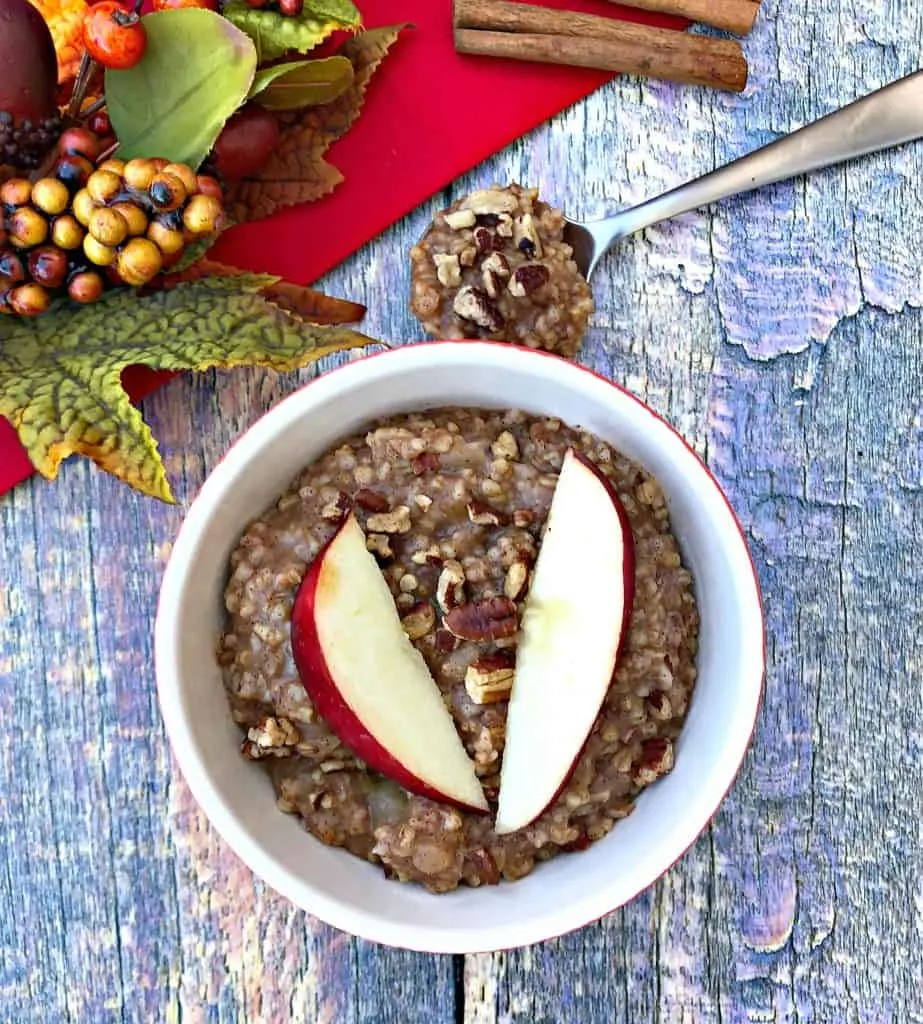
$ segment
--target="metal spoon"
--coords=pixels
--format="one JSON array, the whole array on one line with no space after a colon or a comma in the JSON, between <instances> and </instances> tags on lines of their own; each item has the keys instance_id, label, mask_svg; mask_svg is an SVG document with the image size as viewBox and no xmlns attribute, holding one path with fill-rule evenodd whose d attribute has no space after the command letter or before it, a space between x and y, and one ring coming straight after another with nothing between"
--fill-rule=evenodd
<instances>
[{"instance_id":1,"label":"metal spoon","mask_svg":"<svg viewBox=\"0 0 923 1024\"><path fill-rule=\"evenodd\" d=\"M618 241L649 226L691 210L707 206L720 200L868 154L897 146L923 137L923 75L922 71L914 73L715 171L642 204L603 219L585 223L567 221L563 238L574 248L574 258L586 279L592 275L604 254Z\"/></svg>"}]
</instances>

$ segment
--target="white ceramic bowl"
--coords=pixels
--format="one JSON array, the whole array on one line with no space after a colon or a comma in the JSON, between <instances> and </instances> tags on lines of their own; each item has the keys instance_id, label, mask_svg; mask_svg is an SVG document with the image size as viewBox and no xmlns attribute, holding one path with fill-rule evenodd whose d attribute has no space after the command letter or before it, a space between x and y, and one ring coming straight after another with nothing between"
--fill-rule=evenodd
<instances>
[{"instance_id":1,"label":"white ceramic bowl","mask_svg":"<svg viewBox=\"0 0 923 1024\"><path fill-rule=\"evenodd\" d=\"M387 944L431 952L471 952L519 946L565 933L615 910L649 886L679 858L708 824L735 778L751 736L760 699L764 669L763 619L757 582L742 532L716 481L680 436L640 401L601 377L555 357L504 345L461 342L416 344L346 365L314 381L279 404L240 439L206 481L185 519L164 579L157 616L155 649L159 699L173 751L195 799L230 846L257 875L301 908L346 931ZM228 558L246 524L271 504L301 468L341 438L383 416L447 404L524 409L589 429L653 472L667 495L675 532L694 578L701 617L698 683L676 751L675 770L640 795L635 812L585 852L557 857L518 882L433 896L418 887L386 881L380 869L310 838L296 818L277 811L268 777L239 755L240 734L229 713L214 652L222 617L222 596Z\"/></svg>"}]
</instances>

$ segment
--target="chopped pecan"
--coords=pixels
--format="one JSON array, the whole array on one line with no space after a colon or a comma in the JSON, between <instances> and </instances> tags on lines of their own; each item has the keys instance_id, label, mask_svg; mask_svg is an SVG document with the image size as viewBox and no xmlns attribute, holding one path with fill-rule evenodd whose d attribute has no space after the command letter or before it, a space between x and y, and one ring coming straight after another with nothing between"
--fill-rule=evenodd
<instances>
[{"instance_id":1,"label":"chopped pecan","mask_svg":"<svg viewBox=\"0 0 923 1024\"><path fill-rule=\"evenodd\" d=\"M494 654L484 656L467 667L465 678L465 688L470 698L477 704L491 704L507 699L511 690L514 676L514 662L512 652L501 651Z\"/></svg>"},{"instance_id":2,"label":"chopped pecan","mask_svg":"<svg viewBox=\"0 0 923 1024\"><path fill-rule=\"evenodd\" d=\"M424 494L418 494L414 496L414 503L424 512L428 510L433 505L433 499Z\"/></svg>"},{"instance_id":3,"label":"chopped pecan","mask_svg":"<svg viewBox=\"0 0 923 1024\"><path fill-rule=\"evenodd\" d=\"M535 226L534 219L531 214L524 214L513 223L514 230L513 234L514 244L528 257L532 259L540 259L543 254L541 243Z\"/></svg>"},{"instance_id":4,"label":"chopped pecan","mask_svg":"<svg viewBox=\"0 0 923 1024\"><path fill-rule=\"evenodd\" d=\"M491 271L504 280L510 276L510 266L505 256L498 252L494 252L483 260L481 266L484 271Z\"/></svg>"},{"instance_id":5,"label":"chopped pecan","mask_svg":"<svg viewBox=\"0 0 923 1024\"><path fill-rule=\"evenodd\" d=\"M427 564L432 565L441 565L443 560L439 546L434 544L427 548L414 551L411 555L411 560L414 564L421 565Z\"/></svg>"},{"instance_id":6,"label":"chopped pecan","mask_svg":"<svg viewBox=\"0 0 923 1024\"><path fill-rule=\"evenodd\" d=\"M381 513L389 511L390 504L387 498L383 495L373 490L363 488L356 492L354 499L356 504L364 510L375 513Z\"/></svg>"},{"instance_id":7,"label":"chopped pecan","mask_svg":"<svg viewBox=\"0 0 923 1024\"><path fill-rule=\"evenodd\" d=\"M561 850L565 852L581 852L587 849L591 844L590 838L585 834L580 834L577 838L561 846Z\"/></svg>"},{"instance_id":8,"label":"chopped pecan","mask_svg":"<svg viewBox=\"0 0 923 1024\"><path fill-rule=\"evenodd\" d=\"M488 885L496 885L500 883L501 875L493 856L486 847L478 847L467 851L466 859L467 864L481 883Z\"/></svg>"},{"instance_id":9,"label":"chopped pecan","mask_svg":"<svg viewBox=\"0 0 923 1024\"><path fill-rule=\"evenodd\" d=\"M440 468L440 459L438 454L434 452L426 451L416 456L412 461L411 465L414 475L419 476L427 472L431 472Z\"/></svg>"},{"instance_id":10,"label":"chopped pecan","mask_svg":"<svg viewBox=\"0 0 923 1024\"><path fill-rule=\"evenodd\" d=\"M507 518L503 513L478 499L473 499L467 502L466 509L469 520L476 525L498 526L506 523Z\"/></svg>"},{"instance_id":11,"label":"chopped pecan","mask_svg":"<svg viewBox=\"0 0 923 1024\"><path fill-rule=\"evenodd\" d=\"M410 508L404 505L400 505L388 513L373 514L369 516L367 524L369 531L390 534L401 534L409 532L411 527Z\"/></svg>"},{"instance_id":12,"label":"chopped pecan","mask_svg":"<svg viewBox=\"0 0 923 1024\"><path fill-rule=\"evenodd\" d=\"M668 738L656 737L642 743L640 755L633 767L633 779L636 785L643 786L653 782L670 771L674 763L674 753L672 743Z\"/></svg>"},{"instance_id":13,"label":"chopped pecan","mask_svg":"<svg viewBox=\"0 0 923 1024\"><path fill-rule=\"evenodd\" d=\"M661 721L668 721L673 715L673 710L671 701L664 691L658 689L651 692L647 698L647 702L652 718Z\"/></svg>"},{"instance_id":14,"label":"chopped pecan","mask_svg":"<svg viewBox=\"0 0 923 1024\"><path fill-rule=\"evenodd\" d=\"M434 610L429 602L421 601L414 605L401 620L405 632L411 640L419 639L428 634L435 626L436 619Z\"/></svg>"},{"instance_id":15,"label":"chopped pecan","mask_svg":"<svg viewBox=\"0 0 923 1024\"><path fill-rule=\"evenodd\" d=\"M521 265L514 273L508 285L510 293L515 297L521 298L530 295L548 283L550 276L548 268L541 264L532 264Z\"/></svg>"},{"instance_id":16,"label":"chopped pecan","mask_svg":"<svg viewBox=\"0 0 923 1024\"><path fill-rule=\"evenodd\" d=\"M458 644L457 638L447 630L439 628L435 634L435 645L437 650L443 654L448 654L454 651Z\"/></svg>"},{"instance_id":17,"label":"chopped pecan","mask_svg":"<svg viewBox=\"0 0 923 1024\"><path fill-rule=\"evenodd\" d=\"M516 527L523 528L528 527L534 521L534 515L530 509L516 509L513 514L513 522Z\"/></svg>"},{"instance_id":18,"label":"chopped pecan","mask_svg":"<svg viewBox=\"0 0 923 1024\"><path fill-rule=\"evenodd\" d=\"M453 230L458 231L475 226L476 216L473 210L462 209L444 215L445 223Z\"/></svg>"},{"instance_id":19,"label":"chopped pecan","mask_svg":"<svg viewBox=\"0 0 923 1024\"><path fill-rule=\"evenodd\" d=\"M511 214L516 212L518 208L518 198L508 191L499 189L486 189L473 192L462 201L461 208L473 211L478 216L490 215Z\"/></svg>"},{"instance_id":20,"label":"chopped pecan","mask_svg":"<svg viewBox=\"0 0 923 1024\"><path fill-rule=\"evenodd\" d=\"M447 612L464 602L464 593L465 575L463 567L457 560L452 559L445 561L437 583L436 598L443 611Z\"/></svg>"},{"instance_id":21,"label":"chopped pecan","mask_svg":"<svg viewBox=\"0 0 923 1024\"><path fill-rule=\"evenodd\" d=\"M504 583L504 593L511 601L518 601L524 594L527 587L529 575L529 567L526 562L517 560L511 565L507 572Z\"/></svg>"},{"instance_id":22,"label":"chopped pecan","mask_svg":"<svg viewBox=\"0 0 923 1024\"><path fill-rule=\"evenodd\" d=\"M519 456L519 450L518 443L514 435L509 431L505 429L496 439L491 446L492 453L495 457L516 460Z\"/></svg>"},{"instance_id":23,"label":"chopped pecan","mask_svg":"<svg viewBox=\"0 0 923 1024\"><path fill-rule=\"evenodd\" d=\"M513 237L514 231L513 218L508 214L500 214L496 230L498 238L509 238Z\"/></svg>"},{"instance_id":24,"label":"chopped pecan","mask_svg":"<svg viewBox=\"0 0 923 1024\"><path fill-rule=\"evenodd\" d=\"M483 290L469 286L464 286L457 291L453 304L453 310L458 317L471 322L491 332L496 332L502 327L504 322L499 310L489 297Z\"/></svg>"},{"instance_id":25,"label":"chopped pecan","mask_svg":"<svg viewBox=\"0 0 923 1024\"><path fill-rule=\"evenodd\" d=\"M477 252L482 254L491 253L494 248L494 234L486 227L477 227L474 233L474 239Z\"/></svg>"},{"instance_id":26,"label":"chopped pecan","mask_svg":"<svg viewBox=\"0 0 923 1024\"><path fill-rule=\"evenodd\" d=\"M485 269L482 273L482 279L484 290L490 299L498 299L500 295L502 287L500 279L495 272Z\"/></svg>"},{"instance_id":27,"label":"chopped pecan","mask_svg":"<svg viewBox=\"0 0 923 1024\"><path fill-rule=\"evenodd\" d=\"M321 511L321 517L328 521L337 522L343 519L348 513L350 509L350 500L347 494L340 492L336 500L325 505Z\"/></svg>"},{"instance_id":28,"label":"chopped pecan","mask_svg":"<svg viewBox=\"0 0 923 1024\"><path fill-rule=\"evenodd\" d=\"M301 738L301 734L295 725L287 718L268 716L250 728L241 748L243 756L251 760L258 760L270 757L286 757L291 755L294 748Z\"/></svg>"},{"instance_id":29,"label":"chopped pecan","mask_svg":"<svg viewBox=\"0 0 923 1024\"><path fill-rule=\"evenodd\" d=\"M459 255L459 260L462 267L470 267L474 265L477 255L477 247L472 245L463 249Z\"/></svg>"},{"instance_id":30,"label":"chopped pecan","mask_svg":"<svg viewBox=\"0 0 923 1024\"><path fill-rule=\"evenodd\" d=\"M393 558L394 553L390 545L390 539L387 535L379 533L369 533L366 538L366 543L367 549L373 553L378 559L384 561Z\"/></svg>"},{"instance_id":31,"label":"chopped pecan","mask_svg":"<svg viewBox=\"0 0 923 1024\"><path fill-rule=\"evenodd\" d=\"M457 287L461 284L461 264L458 254L434 254L433 258L437 271L437 278L442 285L448 288Z\"/></svg>"},{"instance_id":32,"label":"chopped pecan","mask_svg":"<svg viewBox=\"0 0 923 1024\"><path fill-rule=\"evenodd\" d=\"M493 640L514 635L518 629L518 618L515 604L508 598L499 596L459 606L450 610L444 617L444 625L452 633L461 639L481 642Z\"/></svg>"}]
</instances>

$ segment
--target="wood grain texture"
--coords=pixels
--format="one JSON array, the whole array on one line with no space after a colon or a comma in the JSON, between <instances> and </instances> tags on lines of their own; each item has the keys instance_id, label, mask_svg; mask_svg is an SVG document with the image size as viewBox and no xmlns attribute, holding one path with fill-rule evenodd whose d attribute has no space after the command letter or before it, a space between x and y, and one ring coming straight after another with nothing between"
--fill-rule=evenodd
<instances>
[{"instance_id":1,"label":"wood grain texture","mask_svg":"<svg viewBox=\"0 0 923 1024\"><path fill-rule=\"evenodd\" d=\"M708 832L659 884L627 907L577 934L531 949L457 959L401 953L353 940L300 913L253 879L206 823L171 763L156 705L150 631L158 586L184 507L233 439L300 379L253 370L179 378L145 404L182 504L169 509L141 499L81 462L68 464L55 486L32 480L0 502L0 1022L328 1022L332 1024L712 1024L919 1024L923 1019L923 712L920 695L923 606L923 313L923 145L786 185L650 230L609 257L594 285L600 307L581 360L625 384L670 418L718 473L745 525L766 595L770 666L764 710L743 773ZM747 49L754 73L746 94L734 98L623 79L467 177L332 274L325 285L369 305L368 331L386 339L419 338L406 310L406 252L436 207L472 186L510 178L533 182L578 216L641 199L711 167L913 68L923 27L922 0L828 0L784 5L766 0Z\"/></svg>"}]
</instances>

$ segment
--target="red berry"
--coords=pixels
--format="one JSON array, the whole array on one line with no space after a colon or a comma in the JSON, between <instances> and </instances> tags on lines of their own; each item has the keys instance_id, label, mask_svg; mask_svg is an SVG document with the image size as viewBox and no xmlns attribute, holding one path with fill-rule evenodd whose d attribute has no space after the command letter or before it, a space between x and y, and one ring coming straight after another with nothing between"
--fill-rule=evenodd
<instances>
[{"instance_id":1,"label":"red berry","mask_svg":"<svg viewBox=\"0 0 923 1024\"><path fill-rule=\"evenodd\" d=\"M137 65L144 55L147 43L146 31L138 14L111 0L104 0L86 11L83 23L83 40L89 55L105 68L123 70Z\"/></svg>"},{"instance_id":2,"label":"red berry","mask_svg":"<svg viewBox=\"0 0 923 1024\"><path fill-rule=\"evenodd\" d=\"M279 9L282 16L296 17L302 13L304 5L304 0L278 0Z\"/></svg>"},{"instance_id":3,"label":"red berry","mask_svg":"<svg viewBox=\"0 0 923 1024\"><path fill-rule=\"evenodd\" d=\"M97 159L101 151L99 137L87 128L73 127L62 133L58 143L60 153L67 155L79 155L93 162Z\"/></svg>"},{"instance_id":4,"label":"red berry","mask_svg":"<svg viewBox=\"0 0 923 1024\"><path fill-rule=\"evenodd\" d=\"M91 116L88 123L88 129L99 137L101 142L112 134L111 122L108 113L106 109L101 109Z\"/></svg>"}]
</instances>

